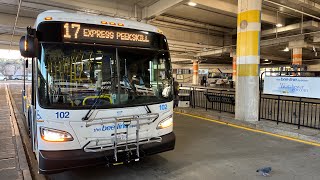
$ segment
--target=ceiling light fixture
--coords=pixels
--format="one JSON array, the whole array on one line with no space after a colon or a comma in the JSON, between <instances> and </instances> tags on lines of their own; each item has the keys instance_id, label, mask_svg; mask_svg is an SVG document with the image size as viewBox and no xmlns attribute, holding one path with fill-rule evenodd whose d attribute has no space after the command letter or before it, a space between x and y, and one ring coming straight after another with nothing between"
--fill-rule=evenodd
<instances>
[{"instance_id":1,"label":"ceiling light fixture","mask_svg":"<svg viewBox=\"0 0 320 180\"><path fill-rule=\"evenodd\" d=\"M263 61L267 62L270 60L266 59Z\"/></svg>"},{"instance_id":2,"label":"ceiling light fixture","mask_svg":"<svg viewBox=\"0 0 320 180\"><path fill-rule=\"evenodd\" d=\"M190 6L194 6L193 7L197 5L197 3L193 2L188 2L189 7Z\"/></svg>"},{"instance_id":3,"label":"ceiling light fixture","mask_svg":"<svg viewBox=\"0 0 320 180\"><path fill-rule=\"evenodd\" d=\"M283 27L283 24L279 23L275 25L277 26L275 27L281 28L279 27Z\"/></svg>"},{"instance_id":4,"label":"ceiling light fixture","mask_svg":"<svg viewBox=\"0 0 320 180\"><path fill-rule=\"evenodd\" d=\"M282 50L285 52L288 52L289 50L289 48L287 46L286 48Z\"/></svg>"}]
</instances>

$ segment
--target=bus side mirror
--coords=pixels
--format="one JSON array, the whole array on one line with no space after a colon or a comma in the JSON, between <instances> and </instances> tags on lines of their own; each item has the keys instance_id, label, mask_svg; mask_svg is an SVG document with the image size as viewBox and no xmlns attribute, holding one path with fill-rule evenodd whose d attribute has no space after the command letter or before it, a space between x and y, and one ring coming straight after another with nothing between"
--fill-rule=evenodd
<instances>
[{"instance_id":1,"label":"bus side mirror","mask_svg":"<svg viewBox=\"0 0 320 180\"><path fill-rule=\"evenodd\" d=\"M33 58L37 56L38 42L37 38L33 37L29 35L25 35L27 36L22 36L20 40L19 45L21 56L28 58Z\"/></svg>"}]
</instances>

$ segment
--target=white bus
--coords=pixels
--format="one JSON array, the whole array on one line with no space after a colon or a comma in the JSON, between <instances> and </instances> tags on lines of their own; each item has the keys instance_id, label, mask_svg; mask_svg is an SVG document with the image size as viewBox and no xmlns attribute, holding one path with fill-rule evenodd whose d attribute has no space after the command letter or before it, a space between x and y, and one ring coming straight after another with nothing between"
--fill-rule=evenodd
<instances>
[{"instance_id":1,"label":"white bus","mask_svg":"<svg viewBox=\"0 0 320 180\"><path fill-rule=\"evenodd\" d=\"M175 149L175 136L173 132L173 87L170 57L166 37L154 26L138 22L103 16L97 16L56 11L47 11L38 15L34 28L27 28L27 35L22 37L20 41L20 47L21 55L32 61L32 88L24 94L24 110L32 141L33 149L39 165L39 174L54 173L74 168L102 164L120 164L138 160L142 157Z\"/></svg>"}]
</instances>

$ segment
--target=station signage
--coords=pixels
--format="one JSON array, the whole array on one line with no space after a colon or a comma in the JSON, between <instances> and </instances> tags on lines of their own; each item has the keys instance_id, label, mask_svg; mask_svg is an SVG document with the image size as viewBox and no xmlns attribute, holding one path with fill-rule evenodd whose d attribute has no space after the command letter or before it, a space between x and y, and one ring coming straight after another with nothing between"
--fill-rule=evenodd
<instances>
[{"instance_id":1,"label":"station signage","mask_svg":"<svg viewBox=\"0 0 320 180\"><path fill-rule=\"evenodd\" d=\"M301 97L312 98L320 98L320 90L319 92L320 84L320 78L318 77L288 77L270 76L266 76L264 79L264 84L263 93L266 94L280 95L289 96Z\"/></svg>"},{"instance_id":2,"label":"station signage","mask_svg":"<svg viewBox=\"0 0 320 180\"><path fill-rule=\"evenodd\" d=\"M103 44L124 45L130 45L146 47L150 47L151 41L152 41L150 33L143 31L124 28L108 26L94 25L89 24L71 23L63 23L63 38L64 42L72 42L95 43Z\"/></svg>"},{"instance_id":3,"label":"station signage","mask_svg":"<svg viewBox=\"0 0 320 180\"><path fill-rule=\"evenodd\" d=\"M207 75L209 71L208 69L199 69L199 71L198 71L200 75Z\"/></svg>"}]
</instances>

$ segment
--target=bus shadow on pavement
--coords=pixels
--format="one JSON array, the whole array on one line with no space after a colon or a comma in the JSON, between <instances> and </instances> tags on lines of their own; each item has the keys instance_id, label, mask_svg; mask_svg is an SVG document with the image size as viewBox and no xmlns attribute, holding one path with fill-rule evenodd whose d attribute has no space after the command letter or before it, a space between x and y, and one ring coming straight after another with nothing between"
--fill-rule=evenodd
<instances>
[{"instance_id":1,"label":"bus shadow on pavement","mask_svg":"<svg viewBox=\"0 0 320 180\"><path fill-rule=\"evenodd\" d=\"M170 173L172 169L168 167L169 160L165 158L160 155L154 155L143 158L137 162L132 162L128 164L116 165L112 165L108 167L107 165L92 166L88 167L79 168L72 170L62 172L57 174L47 175L47 179L52 180L75 179L91 179L94 175L95 179L104 179L108 178L117 179L158 179L162 175Z\"/></svg>"}]
</instances>

